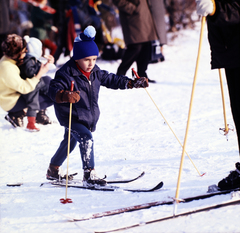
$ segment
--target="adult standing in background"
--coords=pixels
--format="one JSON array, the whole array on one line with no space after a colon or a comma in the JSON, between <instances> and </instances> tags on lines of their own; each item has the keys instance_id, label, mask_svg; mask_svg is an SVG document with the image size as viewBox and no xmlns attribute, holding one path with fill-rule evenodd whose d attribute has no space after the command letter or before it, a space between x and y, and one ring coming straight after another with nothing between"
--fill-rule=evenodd
<instances>
[{"instance_id":1,"label":"adult standing in background","mask_svg":"<svg viewBox=\"0 0 240 233\"><path fill-rule=\"evenodd\" d=\"M151 12L155 28L157 33L158 38L159 42L160 40L161 52L163 52L163 45L167 44L167 36L165 18L165 9L164 0L148 0L150 12Z\"/></svg>"},{"instance_id":2,"label":"adult standing in background","mask_svg":"<svg viewBox=\"0 0 240 233\"><path fill-rule=\"evenodd\" d=\"M1 43L6 39L7 35L9 32L10 25L9 8L9 0L1 0L0 3L0 59L3 55L3 53L1 47Z\"/></svg>"},{"instance_id":3,"label":"adult standing in background","mask_svg":"<svg viewBox=\"0 0 240 233\"><path fill-rule=\"evenodd\" d=\"M122 58L122 61L117 71L117 75L125 75L127 71L134 62L138 63L137 64L137 71L140 77L146 77L151 82L155 82L149 79L146 72L149 62L151 54L151 41L158 39L152 16L149 7L147 0L113 0L113 3L118 7L119 11L120 21L123 33L125 43L127 48Z\"/></svg>"},{"instance_id":4,"label":"adult standing in background","mask_svg":"<svg viewBox=\"0 0 240 233\"><path fill-rule=\"evenodd\" d=\"M208 36L211 52L211 69L217 69L224 68L226 76L229 93L232 114L236 129L238 141L239 151L240 154L240 82L240 0L196 0L198 14L207 18ZM225 178L218 183L218 187L222 189L232 189L240 186L240 163L237 161L235 171L230 172L229 176Z\"/></svg>"}]
</instances>

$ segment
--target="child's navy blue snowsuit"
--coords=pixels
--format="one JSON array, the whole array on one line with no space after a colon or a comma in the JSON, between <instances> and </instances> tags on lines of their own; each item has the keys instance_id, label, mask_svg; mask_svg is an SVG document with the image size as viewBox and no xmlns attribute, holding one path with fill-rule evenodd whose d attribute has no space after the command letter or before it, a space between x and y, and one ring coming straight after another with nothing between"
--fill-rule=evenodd
<instances>
[{"instance_id":1,"label":"child's navy blue snowsuit","mask_svg":"<svg viewBox=\"0 0 240 233\"><path fill-rule=\"evenodd\" d=\"M54 79L50 81L49 94L50 98L54 101L55 113L61 125L65 127L65 133L64 138L55 154L51 160L51 165L61 166L65 159L66 159L67 153L69 118L69 103L56 103L55 97L57 92L61 90L70 90L71 86L71 81L74 81L74 91L80 91L80 101L72 105L72 118L71 133L70 152L73 150L78 142L82 159L83 169L94 169L94 157L92 132L96 129L96 125L100 114L98 103L98 98L100 86L104 86L113 89L126 89L129 78L125 76L120 76L101 70L96 64L90 75L90 80L80 72L76 65L75 61L71 58L66 64L57 71Z\"/></svg>"}]
</instances>

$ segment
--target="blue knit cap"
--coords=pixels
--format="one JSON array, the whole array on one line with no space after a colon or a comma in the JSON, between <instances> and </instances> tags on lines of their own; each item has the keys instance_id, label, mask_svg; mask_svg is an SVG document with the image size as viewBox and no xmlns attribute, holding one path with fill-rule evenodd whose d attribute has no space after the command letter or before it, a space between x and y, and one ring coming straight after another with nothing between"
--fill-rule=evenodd
<instances>
[{"instance_id":1,"label":"blue knit cap","mask_svg":"<svg viewBox=\"0 0 240 233\"><path fill-rule=\"evenodd\" d=\"M75 38L73 48L73 59L76 60L91 56L97 56L99 55L99 51L97 46L95 42L94 41L96 33L96 31L94 27L92 26L88 26L79 36Z\"/></svg>"}]
</instances>

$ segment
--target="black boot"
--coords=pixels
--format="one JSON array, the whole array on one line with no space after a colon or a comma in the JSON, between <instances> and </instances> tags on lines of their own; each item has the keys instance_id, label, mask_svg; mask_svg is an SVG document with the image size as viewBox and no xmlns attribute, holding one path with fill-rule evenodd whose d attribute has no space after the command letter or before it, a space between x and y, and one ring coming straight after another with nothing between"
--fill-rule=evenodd
<instances>
[{"instance_id":1,"label":"black boot","mask_svg":"<svg viewBox=\"0 0 240 233\"><path fill-rule=\"evenodd\" d=\"M98 177L97 176L95 170L86 169L85 171L84 169L83 183L88 186L95 185L95 184L97 185L104 186L106 185L106 181L105 180Z\"/></svg>"},{"instance_id":2,"label":"black boot","mask_svg":"<svg viewBox=\"0 0 240 233\"><path fill-rule=\"evenodd\" d=\"M222 190L226 190L238 188L240 187L240 164L239 162L235 164L236 168L236 170L230 172L230 173L227 177L223 179L218 183L218 187Z\"/></svg>"},{"instance_id":3,"label":"black boot","mask_svg":"<svg viewBox=\"0 0 240 233\"><path fill-rule=\"evenodd\" d=\"M49 180L61 180L65 179L65 181L67 177L66 175L62 176L59 173L59 167L61 166L58 166L50 164L48 169L47 171L46 178ZM69 182L71 180L73 180L73 177L78 174L76 173L72 174L69 174L68 177Z\"/></svg>"},{"instance_id":4,"label":"black boot","mask_svg":"<svg viewBox=\"0 0 240 233\"><path fill-rule=\"evenodd\" d=\"M36 119L36 123L44 125L50 124L52 123L49 118L46 114L46 110L42 109L44 110L40 110L37 114Z\"/></svg>"},{"instance_id":5,"label":"black boot","mask_svg":"<svg viewBox=\"0 0 240 233\"><path fill-rule=\"evenodd\" d=\"M8 115L5 116L5 119L11 123L14 127L22 127L24 126L24 122L23 119L25 115L26 117L26 113L22 110L21 111L15 112L9 112Z\"/></svg>"},{"instance_id":6,"label":"black boot","mask_svg":"<svg viewBox=\"0 0 240 233\"><path fill-rule=\"evenodd\" d=\"M59 166L57 166L50 164L48 169L47 171L46 178L49 180L54 180L58 179L56 180L60 179L59 170Z\"/></svg>"}]
</instances>

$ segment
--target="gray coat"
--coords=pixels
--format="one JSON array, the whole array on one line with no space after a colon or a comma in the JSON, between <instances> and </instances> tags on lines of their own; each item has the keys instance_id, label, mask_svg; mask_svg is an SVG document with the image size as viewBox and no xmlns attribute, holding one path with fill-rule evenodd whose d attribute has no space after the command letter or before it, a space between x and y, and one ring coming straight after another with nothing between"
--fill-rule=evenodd
<instances>
[{"instance_id":1,"label":"gray coat","mask_svg":"<svg viewBox=\"0 0 240 233\"><path fill-rule=\"evenodd\" d=\"M113 3L118 7L119 11L120 21L122 28L124 39L126 45L139 43L151 41L157 39L157 36L152 16L151 15L147 1L148 0L113 0Z\"/></svg>"},{"instance_id":2,"label":"gray coat","mask_svg":"<svg viewBox=\"0 0 240 233\"><path fill-rule=\"evenodd\" d=\"M7 34L9 31L10 26L9 11L9 0L0 0L0 34Z\"/></svg>"},{"instance_id":3,"label":"gray coat","mask_svg":"<svg viewBox=\"0 0 240 233\"><path fill-rule=\"evenodd\" d=\"M165 15L165 11L164 0L148 0L150 10L152 14L152 16L157 33L160 44L167 44L167 40L166 25L164 15Z\"/></svg>"}]
</instances>

